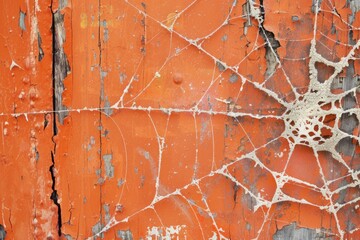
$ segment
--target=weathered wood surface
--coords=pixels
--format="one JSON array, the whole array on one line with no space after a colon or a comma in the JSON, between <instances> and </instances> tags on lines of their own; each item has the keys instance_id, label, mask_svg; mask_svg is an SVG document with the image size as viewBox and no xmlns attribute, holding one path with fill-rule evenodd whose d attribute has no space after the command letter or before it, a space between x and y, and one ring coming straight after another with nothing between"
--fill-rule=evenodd
<instances>
[{"instance_id":1,"label":"weathered wood surface","mask_svg":"<svg viewBox=\"0 0 360 240\"><path fill-rule=\"evenodd\" d=\"M28 1L13 0L0 2L0 177L0 239L45 239L226 239L360 239L359 198L359 112L358 108L359 62L359 1L321 0L295 0L223 1L201 0L161 1L150 0Z\"/></svg>"}]
</instances>

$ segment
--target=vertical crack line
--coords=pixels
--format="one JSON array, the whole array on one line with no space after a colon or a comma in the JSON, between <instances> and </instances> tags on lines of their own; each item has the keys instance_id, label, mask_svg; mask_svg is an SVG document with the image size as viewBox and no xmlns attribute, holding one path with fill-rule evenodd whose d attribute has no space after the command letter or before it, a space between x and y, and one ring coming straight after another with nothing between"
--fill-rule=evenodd
<instances>
[{"instance_id":1,"label":"vertical crack line","mask_svg":"<svg viewBox=\"0 0 360 240\"><path fill-rule=\"evenodd\" d=\"M52 9L52 27L53 61L53 106L57 116L60 124L63 124L65 118L68 114L67 107L63 105L62 101L63 99L62 95L65 89L63 81L71 71L69 62L65 53L63 46L66 40L66 33L64 23L64 14L61 13L59 9L54 12ZM57 134L57 128L56 131Z\"/></svg>"},{"instance_id":2,"label":"vertical crack line","mask_svg":"<svg viewBox=\"0 0 360 240\"><path fill-rule=\"evenodd\" d=\"M279 57L277 52L277 48L281 47L280 42L275 38L275 34L272 32L267 30L264 25L265 19L265 11L264 7L263 0L260 0L260 14L262 21L259 21L259 31L260 35L264 40L266 44L265 43L265 48L266 54L265 52L266 63L267 67L265 75L268 77L274 74L276 70L277 64L278 66Z\"/></svg>"},{"instance_id":3,"label":"vertical crack line","mask_svg":"<svg viewBox=\"0 0 360 240\"><path fill-rule=\"evenodd\" d=\"M51 188L52 190L50 198L54 203L57 207L57 225L58 235L61 236L62 234L61 228L62 226L62 222L61 207L58 198L58 193L56 189L55 163L56 143L57 142L53 139L58 135L58 131L56 117L58 111L58 113L60 123L62 123L62 116L66 116L67 112L61 113L59 111L63 109L61 99L62 101L61 92L59 99L58 92L59 85L56 83L59 82L58 76L62 76L58 74L59 70L58 68L61 67L61 62L59 65L59 58L58 56L60 47L62 50L62 46L59 46L59 39L57 28L57 15L63 16L57 11L55 13L53 10L53 1L51 1L50 9L52 16L52 24L51 28L52 38L52 88L53 119L52 117L53 130L52 141L54 145L51 154L51 161L52 163L49 169L51 176L52 184ZM63 79L59 78L62 85L62 81L66 76L68 71L70 70L68 62L65 55L65 68L66 74ZM63 85L61 89L63 91Z\"/></svg>"},{"instance_id":4,"label":"vertical crack line","mask_svg":"<svg viewBox=\"0 0 360 240\"><path fill-rule=\"evenodd\" d=\"M55 156L53 151L52 150L51 155L52 164L49 169L51 175L52 181L52 187L51 185L52 191L50 199L54 202L54 203L57 207L58 211L58 221L57 225L58 229L58 235L61 236L62 234L61 230L62 224L61 208L60 204L58 200L58 194L55 186L56 186L55 167Z\"/></svg>"},{"instance_id":5,"label":"vertical crack line","mask_svg":"<svg viewBox=\"0 0 360 240\"><path fill-rule=\"evenodd\" d=\"M99 67L98 65L99 72L100 82L101 80L99 103L99 109L103 108L102 107L102 103L104 95L101 93L104 93L104 80L102 74L102 53L101 32L101 0L98 0L98 39L99 59ZM102 163L102 115L102 111L99 111L99 166L101 174L103 174ZM102 184L100 184L99 187L99 208L100 218L99 220L101 228L105 225L103 222L102 200Z\"/></svg>"},{"instance_id":6,"label":"vertical crack line","mask_svg":"<svg viewBox=\"0 0 360 240\"><path fill-rule=\"evenodd\" d=\"M56 35L55 24L55 18L54 13L52 9L52 1L51 3L51 7L50 7L52 15L52 24L51 28L52 36L52 93L53 121L52 120L53 126L53 136L56 136L58 132L56 118L56 112L57 106L56 108L57 103L56 96L56 88L55 84L56 80L55 81L56 69L55 71L56 65L56 56L55 58L56 52L56 38L55 33ZM54 143L54 153L56 145L54 141Z\"/></svg>"}]
</instances>

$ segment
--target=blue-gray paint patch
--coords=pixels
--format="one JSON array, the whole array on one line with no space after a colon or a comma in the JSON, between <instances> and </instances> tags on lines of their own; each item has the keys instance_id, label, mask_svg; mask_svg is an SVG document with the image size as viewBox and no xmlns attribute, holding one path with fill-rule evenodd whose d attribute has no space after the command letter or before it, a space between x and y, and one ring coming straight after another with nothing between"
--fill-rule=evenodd
<instances>
[{"instance_id":1,"label":"blue-gray paint patch","mask_svg":"<svg viewBox=\"0 0 360 240\"><path fill-rule=\"evenodd\" d=\"M104 107L104 111L107 116L111 116L113 112L113 109L111 109L110 101L109 103L107 96L105 99Z\"/></svg>"},{"instance_id":2,"label":"blue-gray paint patch","mask_svg":"<svg viewBox=\"0 0 360 240\"><path fill-rule=\"evenodd\" d=\"M285 226L282 228L277 230L276 232L273 236L273 240L281 240L285 239L290 240L302 240L323 239L328 239L326 236L325 231L324 231L313 229L298 227L296 223L296 222L290 224Z\"/></svg>"},{"instance_id":3,"label":"blue-gray paint patch","mask_svg":"<svg viewBox=\"0 0 360 240\"><path fill-rule=\"evenodd\" d=\"M65 9L64 8L68 5L68 1L66 0L60 0L59 3L59 8L58 6L59 10Z\"/></svg>"},{"instance_id":4,"label":"blue-gray paint patch","mask_svg":"<svg viewBox=\"0 0 360 240\"><path fill-rule=\"evenodd\" d=\"M236 83L238 80L238 75L237 75L234 73L231 74L229 79L230 83Z\"/></svg>"},{"instance_id":5,"label":"blue-gray paint patch","mask_svg":"<svg viewBox=\"0 0 360 240\"><path fill-rule=\"evenodd\" d=\"M107 22L108 21L104 20L101 22L101 26L104 28L103 33L103 38L104 42L108 42L109 38L109 31L107 26Z\"/></svg>"},{"instance_id":6,"label":"blue-gray paint patch","mask_svg":"<svg viewBox=\"0 0 360 240\"><path fill-rule=\"evenodd\" d=\"M26 13L21 11L20 10L19 21L19 27L22 28L20 29L24 31L26 30L25 21Z\"/></svg>"},{"instance_id":7,"label":"blue-gray paint patch","mask_svg":"<svg viewBox=\"0 0 360 240\"><path fill-rule=\"evenodd\" d=\"M204 142L204 141L206 138L211 136L211 131L207 128L209 128L209 122L210 124L209 120L205 119L204 118L201 122L200 135L200 143Z\"/></svg>"},{"instance_id":8,"label":"blue-gray paint patch","mask_svg":"<svg viewBox=\"0 0 360 240\"><path fill-rule=\"evenodd\" d=\"M39 50L38 56L38 60L39 62L43 59L45 54L42 48L42 39L40 34L39 31L37 35L38 45L38 52Z\"/></svg>"},{"instance_id":9,"label":"blue-gray paint patch","mask_svg":"<svg viewBox=\"0 0 360 240\"><path fill-rule=\"evenodd\" d=\"M109 204L104 204L103 207L105 214L105 223L107 224L110 220L111 216L110 215L110 208Z\"/></svg>"},{"instance_id":10,"label":"blue-gray paint patch","mask_svg":"<svg viewBox=\"0 0 360 240\"><path fill-rule=\"evenodd\" d=\"M121 84L123 84L127 77L128 76L124 73L120 73L119 78Z\"/></svg>"},{"instance_id":11,"label":"blue-gray paint patch","mask_svg":"<svg viewBox=\"0 0 360 240\"><path fill-rule=\"evenodd\" d=\"M226 34L224 34L221 39L221 41L223 41L224 42L228 40L228 35Z\"/></svg>"},{"instance_id":12,"label":"blue-gray paint patch","mask_svg":"<svg viewBox=\"0 0 360 240\"><path fill-rule=\"evenodd\" d=\"M133 236L131 231L129 230L118 230L117 233L117 237L123 240L133 240Z\"/></svg>"},{"instance_id":13,"label":"blue-gray paint patch","mask_svg":"<svg viewBox=\"0 0 360 240\"><path fill-rule=\"evenodd\" d=\"M107 155L103 155L103 159L105 164L105 172L106 176L110 178L114 177L114 166L112 164L112 154L105 154Z\"/></svg>"},{"instance_id":14,"label":"blue-gray paint patch","mask_svg":"<svg viewBox=\"0 0 360 240\"><path fill-rule=\"evenodd\" d=\"M150 159L150 155L149 152L145 151L143 153L145 158L148 160Z\"/></svg>"},{"instance_id":15,"label":"blue-gray paint patch","mask_svg":"<svg viewBox=\"0 0 360 240\"><path fill-rule=\"evenodd\" d=\"M195 206L195 201L192 199L188 199L188 203L193 206Z\"/></svg>"},{"instance_id":16,"label":"blue-gray paint patch","mask_svg":"<svg viewBox=\"0 0 360 240\"><path fill-rule=\"evenodd\" d=\"M251 226L250 223L246 222L246 228L249 232L251 230Z\"/></svg>"},{"instance_id":17,"label":"blue-gray paint patch","mask_svg":"<svg viewBox=\"0 0 360 240\"><path fill-rule=\"evenodd\" d=\"M87 151L90 151L91 150L93 145L95 145L95 139L92 135L90 138L90 141L88 145L87 146Z\"/></svg>"},{"instance_id":18,"label":"blue-gray paint patch","mask_svg":"<svg viewBox=\"0 0 360 240\"><path fill-rule=\"evenodd\" d=\"M68 234L66 234L64 235L66 240L73 240L72 236Z\"/></svg>"},{"instance_id":19,"label":"blue-gray paint patch","mask_svg":"<svg viewBox=\"0 0 360 240\"><path fill-rule=\"evenodd\" d=\"M99 178L98 179L98 184L101 185L103 184L105 180L103 180L105 179L101 177Z\"/></svg>"},{"instance_id":20,"label":"blue-gray paint patch","mask_svg":"<svg viewBox=\"0 0 360 240\"><path fill-rule=\"evenodd\" d=\"M220 61L216 61L216 66L217 66L219 71L222 72L226 70L226 66L221 62Z\"/></svg>"},{"instance_id":21,"label":"blue-gray paint patch","mask_svg":"<svg viewBox=\"0 0 360 240\"><path fill-rule=\"evenodd\" d=\"M92 234L95 235L99 233L102 229L102 224L99 222L97 222L92 228ZM103 234L104 233L100 234L100 237L103 238ZM96 239L96 237L93 238Z\"/></svg>"},{"instance_id":22,"label":"blue-gray paint patch","mask_svg":"<svg viewBox=\"0 0 360 240\"><path fill-rule=\"evenodd\" d=\"M102 134L103 137L107 137L110 131L107 129L106 128Z\"/></svg>"},{"instance_id":23,"label":"blue-gray paint patch","mask_svg":"<svg viewBox=\"0 0 360 240\"><path fill-rule=\"evenodd\" d=\"M7 233L3 225L1 223L0 226L0 240L4 240L6 236Z\"/></svg>"},{"instance_id":24,"label":"blue-gray paint patch","mask_svg":"<svg viewBox=\"0 0 360 240\"><path fill-rule=\"evenodd\" d=\"M292 21L294 22L299 21L299 17L295 15L291 17Z\"/></svg>"},{"instance_id":25,"label":"blue-gray paint patch","mask_svg":"<svg viewBox=\"0 0 360 240\"><path fill-rule=\"evenodd\" d=\"M209 213L203 210L202 208L198 207L197 209L198 213L204 217L209 218L216 218L217 214L215 213L209 212Z\"/></svg>"},{"instance_id":26,"label":"blue-gray paint patch","mask_svg":"<svg viewBox=\"0 0 360 240\"><path fill-rule=\"evenodd\" d=\"M117 183L117 186L120 187L124 184L124 180L123 179L119 179Z\"/></svg>"},{"instance_id":27,"label":"blue-gray paint patch","mask_svg":"<svg viewBox=\"0 0 360 240\"><path fill-rule=\"evenodd\" d=\"M108 72L101 69L100 70L100 98L103 102L104 100L105 95L104 88L104 79L108 74Z\"/></svg>"},{"instance_id":28,"label":"blue-gray paint patch","mask_svg":"<svg viewBox=\"0 0 360 240\"><path fill-rule=\"evenodd\" d=\"M152 179L155 180L156 180L157 176L157 167L155 163L155 162L151 156L151 154L147 151L143 149L139 148L139 150L138 148L139 154L143 155L145 159L149 161L151 173L152 173Z\"/></svg>"},{"instance_id":29,"label":"blue-gray paint patch","mask_svg":"<svg viewBox=\"0 0 360 240\"><path fill-rule=\"evenodd\" d=\"M109 38L109 32L108 28L104 28L104 32L103 30L104 36L104 42L108 42Z\"/></svg>"},{"instance_id":30,"label":"blue-gray paint patch","mask_svg":"<svg viewBox=\"0 0 360 240\"><path fill-rule=\"evenodd\" d=\"M103 70L101 70L100 74L102 79L104 79L108 74L108 72Z\"/></svg>"}]
</instances>

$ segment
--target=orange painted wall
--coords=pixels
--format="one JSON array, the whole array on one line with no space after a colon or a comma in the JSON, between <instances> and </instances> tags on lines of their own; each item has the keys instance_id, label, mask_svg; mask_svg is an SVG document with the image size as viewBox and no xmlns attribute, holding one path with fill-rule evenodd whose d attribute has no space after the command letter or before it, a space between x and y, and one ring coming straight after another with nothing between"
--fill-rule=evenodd
<instances>
[{"instance_id":1,"label":"orange painted wall","mask_svg":"<svg viewBox=\"0 0 360 240\"><path fill-rule=\"evenodd\" d=\"M305 238L326 237L330 239L360 239L359 199L359 168L360 164L357 77L359 66L359 18L355 6L338 0L307 1L183 0L179 1L131 0L92 0L84 1L62 0L0 1L0 224L6 229L6 239L178 239L286 239L287 230Z\"/></svg>"}]
</instances>

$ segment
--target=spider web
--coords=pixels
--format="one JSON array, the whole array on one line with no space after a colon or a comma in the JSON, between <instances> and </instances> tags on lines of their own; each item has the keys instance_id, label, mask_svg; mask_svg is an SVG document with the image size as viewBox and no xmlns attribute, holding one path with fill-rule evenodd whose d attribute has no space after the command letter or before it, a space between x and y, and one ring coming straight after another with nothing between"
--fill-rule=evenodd
<instances>
[{"instance_id":1,"label":"spider web","mask_svg":"<svg viewBox=\"0 0 360 240\"><path fill-rule=\"evenodd\" d=\"M337 10L344 5L332 0L312 1L313 16L305 18L314 25L304 39L297 36L276 35L268 30L267 9L276 14L276 6L267 6L266 3L249 0L245 2L231 1L221 23L214 29L196 29L205 34L189 34L177 24L202 1L198 0L191 1L187 6L164 19L154 14L148 13L146 5L129 0L124 0L126 6L137 11L145 26L155 25L166 32L169 39L169 51L164 61L159 64L150 77L140 86L138 77L145 61L146 47L156 36L150 39L144 38L143 56L134 66L134 73L129 77L121 74L120 79L124 89L114 101L106 102L103 108L84 108L65 110L71 112L99 111L107 116L107 121L118 129L125 156L124 177L121 182L119 197L114 212L94 235L88 238L98 237L116 226L127 223L140 214L152 210L164 227L159 212L161 203L174 197L184 200L191 210L197 209L209 218L213 229L211 239L230 239L229 233L224 231L222 222L216 214L207 189L210 182L217 182L219 178L231 182L235 191L234 198L240 195L251 203L248 209L262 217L260 223L254 232L254 239L260 238L266 229L266 224L274 217L273 207L285 203L294 203L312 207L329 213L335 222L335 229L319 231L344 239L347 233L355 233L360 229L355 222L349 228L342 220L349 209L357 210L359 199L359 138L357 131L360 113L357 107L357 80L349 69L356 64L360 42L348 38L348 32L356 35L359 29L356 25L357 1L351 1L348 7L356 10L346 21ZM148 205L126 215L122 212L124 197L123 192L128 180L130 158L127 154L129 149L124 128L117 121L116 115L128 112L141 112L154 133L158 152L150 168L153 173L154 192ZM192 82L182 91L197 97L197 101L189 103L185 100L178 103L162 102L156 105L142 97L150 98L152 89L160 86L166 67L190 51L195 52L213 67L209 74L202 71L200 64L193 68L199 68L197 74L207 80L200 83ZM177 138L172 141L167 132L175 118L194 123L194 129L179 129L179 131L195 131L194 158L191 180L173 190L166 190L163 183L164 161L176 161L164 155ZM232 25L242 29L241 40L247 48L214 50L213 45L230 40L233 30ZM227 137L225 141L225 160L217 160L215 141L217 129L214 122L224 122ZM204 161L200 155L202 138L211 138L212 159ZM247 62L266 63L267 68L255 73ZM303 189L316 197L309 197L289 191L292 185ZM316 169L318 180L314 181L304 175L308 168ZM173 81L180 86L185 78L182 74L173 73ZM302 69L293 69L292 64L299 66L306 63L307 72L296 75ZM208 234L194 213L203 239ZM50 111L11 114L16 117L31 114L46 114ZM199 201L195 201L188 196L190 189L199 195ZM207 127L198 126L201 118L209 119ZM236 149L229 143L230 139L242 143ZM139 153L150 159L149 152L137 148ZM180 232L183 226L170 231L169 235ZM165 129L160 129L158 119L163 119ZM347 54L338 59L336 51ZM326 27L330 23L333 27L331 34ZM350 118L355 126L348 130ZM207 170L199 169L204 163L208 166ZM284 53L285 44L291 52ZM147 34L151 35L152 28L148 27ZM294 165L298 165L299 171L294 170ZM296 15L292 21L300 21ZM231 87L220 90L223 85ZM157 228L153 232L161 234Z\"/></svg>"},{"instance_id":2,"label":"spider web","mask_svg":"<svg viewBox=\"0 0 360 240\"><path fill-rule=\"evenodd\" d=\"M148 21L154 21L170 34L170 46L175 38L186 42L185 47L176 49L175 53L170 52L167 58L141 90L130 95L127 101L125 100L136 81L136 73L131 77L119 99L110 108L114 110L126 109L146 112L154 129L158 146L158 163L155 184L155 193L153 199L149 205L119 220L114 215L98 235L117 225L128 221L136 215L149 209L153 210L160 219L156 209L158 203L174 196L178 196L184 199L190 204L194 204L183 192L194 186L200 194L203 206L199 206L210 218L215 231L212 239L227 239L218 223L208 202L201 183L217 176L221 176L232 181L236 188L241 188L254 202L252 211L263 210L263 219L255 238L259 237L270 217L270 210L273 205L284 202L290 202L309 205L329 212L335 219L338 237L344 238L345 231L338 214L343 209L358 202L359 196L357 189L359 185L358 170L353 168L353 161L346 160L339 152L339 142L348 139L358 145L358 136L352 133L348 133L341 129L341 120L343 115L358 117L359 112L357 108L344 106L344 98L356 98L356 85L340 93L333 93L334 85L349 64L350 60L355 60L356 51L360 45L360 41L349 44L336 42L349 48L346 55L337 61L329 60L318 52L318 45L324 45L318 35L327 36L318 26L319 19L330 21L329 17L341 18L336 11L335 3L328 1L321 2L315 1L313 7L315 13L313 35L310 41L310 48L308 57L309 78L308 85L300 90L291 79L289 67L284 67L277 51L277 41L264 26L264 5L250 0L242 5L243 14L239 17L247 21L244 25L244 35L250 27L259 29L254 43L249 52L238 62L228 62L207 48L209 41L226 26L234 24L239 16L234 15L236 7L240 5L236 0L230 4L228 13L221 25L202 36L189 36L176 29L176 24L198 1L193 2L164 21L147 13L145 3L140 7L132 1L124 1L130 6L134 8ZM231 161L217 165L213 159L211 165L211 170L203 176L198 176L196 167L198 163L198 143L196 139L194 170L192 181L174 191L167 192L161 191L161 172L164 160L163 155L165 146L170 144L166 137L169 121L173 114L191 114L194 119L196 133L198 128L196 118L201 115L226 116L241 128L250 143L252 150L242 155L237 156ZM161 76L163 70L170 61L188 49L195 49L210 60L219 71L214 70L211 81L197 102L189 107L177 108L169 107L140 106L135 103ZM321 184L315 184L288 173L288 169L297 146L305 146L314 156ZM252 187L236 174L239 162L252 162L254 168L259 168L275 181L276 189L270 198ZM282 119L284 126L282 133L261 144L252 142L252 138L245 127L247 119L268 120L271 125ZM204 99L209 98L211 89L220 82L225 72L230 74L230 81L242 80L237 95L225 99L215 98L219 102L226 106L225 112L222 106L204 105ZM251 79L240 71L242 63L254 52L266 47L268 65L264 80ZM279 171L271 169L261 158L261 151L280 139L287 142L289 149L283 169ZM243 100L242 95L248 94L249 88L260 91L268 97L262 100L276 101L276 109L264 107L260 110L250 104L250 109L239 105L239 99ZM282 188L290 182L319 193L324 200L322 204L286 193ZM337 161L346 171L337 179L326 177L322 156L326 152L328 161ZM152 115L155 111L162 112L168 116L165 133L160 134ZM287 93L279 93L271 82L275 76L282 75L284 83L291 87ZM351 188L356 190L346 202L341 202L334 196ZM320 81L318 71L325 71L319 67L319 63L332 68L327 78ZM346 184L333 188L332 182L347 178ZM352 31L356 30L350 23L340 19ZM304 60L290 57L286 60L297 61ZM318 15L329 11L330 15ZM222 40L226 41L227 35L223 35ZM359 229L354 227L350 231L356 231ZM274 67L269 66L271 60ZM333 123L329 125L329 117ZM351 154L354 159L355 150ZM141 65L142 58L137 68ZM213 126L211 126L213 136Z\"/></svg>"}]
</instances>

